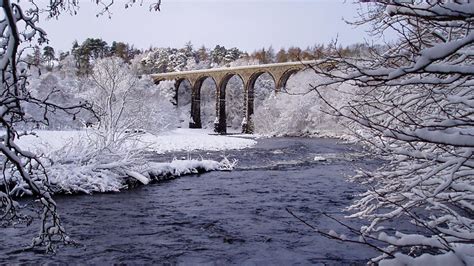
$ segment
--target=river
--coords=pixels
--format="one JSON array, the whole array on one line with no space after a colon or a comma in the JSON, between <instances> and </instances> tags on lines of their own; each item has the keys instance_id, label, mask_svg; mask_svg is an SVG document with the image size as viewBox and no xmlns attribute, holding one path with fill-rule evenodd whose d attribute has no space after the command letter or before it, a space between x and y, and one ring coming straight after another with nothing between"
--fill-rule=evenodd
<instances>
[{"instance_id":1,"label":"river","mask_svg":"<svg viewBox=\"0 0 474 266\"><path fill-rule=\"evenodd\" d=\"M168 161L175 157L201 156L207 159L219 159L223 156L239 160L236 170L229 172L215 172L183 177L118 193L88 195L60 196L56 198L65 227L72 238L79 242L79 246L61 246L55 256L36 251L16 252L27 245L38 229L37 222L26 228L0 228L0 263L76 263L99 264L123 263L152 264L158 263L188 265L202 264L209 265L235 264L252 265L324 264L329 265L363 264L378 253L366 247L327 239L314 232L289 214L287 208L321 230L342 229L337 223L322 215L322 211L342 220L345 214L344 207L348 206L356 194L365 190L360 185L347 182L345 177L352 174L357 167L372 168L381 163L363 155L357 146L340 143L336 140L311 138L273 138L259 140L256 146L248 149L222 152L201 152L154 155L153 160ZM360 226L357 221L348 221L349 225Z\"/></svg>"}]
</instances>

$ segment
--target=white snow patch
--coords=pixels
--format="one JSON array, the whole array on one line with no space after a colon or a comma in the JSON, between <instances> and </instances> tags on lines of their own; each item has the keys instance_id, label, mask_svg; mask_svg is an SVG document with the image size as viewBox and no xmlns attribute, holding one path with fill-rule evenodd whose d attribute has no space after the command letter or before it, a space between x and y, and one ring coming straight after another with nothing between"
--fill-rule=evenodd
<instances>
[{"instance_id":1,"label":"white snow patch","mask_svg":"<svg viewBox=\"0 0 474 266\"><path fill-rule=\"evenodd\" d=\"M218 170L223 171L232 170L236 163L237 162L230 162L226 159L222 160L224 161L219 162L211 160L175 160L170 163L149 163L149 173L153 176L162 176L171 175L177 177L188 174L195 174L203 171L205 172Z\"/></svg>"},{"instance_id":2,"label":"white snow patch","mask_svg":"<svg viewBox=\"0 0 474 266\"><path fill-rule=\"evenodd\" d=\"M271 152L274 154L281 154L285 153L281 150L275 150Z\"/></svg>"},{"instance_id":3,"label":"white snow patch","mask_svg":"<svg viewBox=\"0 0 474 266\"><path fill-rule=\"evenodd\" d=\"M418 257L413 257L400 253L393 254L395 258L391 259L385 259L380 261L379 265L386 266L413 265L420 265L441 266L448 265L452 266L473 265L474 261L474 245L470 244L463 244L453 248L454 252L450 251L445 253L436 255L425 253Z\"/></svg>"},{"instance_id":4,"label":"white snow patch","mask_svg":"<svg viewBox=\"0 0 474 266\"><path fill-rule=\"evenodd\" d=\"M140 171L127 169L122 172L119 168L105 168L100 165L89 164L80 166L76 164L68 165L57 164L48 170L51 184L53 184L56 193L84 193L89 194L99 192L117 192L127 188L127 178L133 178L145 185L149 184L152 180L159 181L164 177L173 178L185 175L213 171L228 171L233 169L236 165L236 161L231 162L225 159L220 162L209 160L175 160L171 162L161 163L152 162L146 164L146 168Z\"/></svg>"},{"instance_id":5,"label":"white snow patch","mask_svg":"<svg viewBox=\"0 0 474 266\"><path fill-rule=\"evenodd\" d=\"M145 176L137 172L133 171L126 171L126 174L131 177L134 178L143 184L146 185L150 182L150 179L149 179Z\"/></svg>"},{"instance_id":6,"label":"white snow patch","mask_svg":"<svg viewBox=\"0 0 474 266\"><path fill-rule=\"evenodd\" d=\"M136 141L130 142L134 149L141 149L153 151L160 153L179 151L183 151L206 150L215 151L235 149L241 149L251 147L255 145L256 141L252 139L230 136L225 136L213 134L212 130L200 129L176 129L171 131L165 132L155 135L148 133L143 134L137 137ZM88 138L90 134L86 130L82 131L35 131L36 136L29 135L21 137L16 143L24 149L35 152L44 153L51 150L56 150L76 140Z\"/></svg>"},{"instance_id":7,"label":"white snow patch","mask_svg":"<svg viewBox=\"0 0 474 266\"><path fill-rule=\"evenodd\" d=\"M241 149L251 147L255 145L256 141L252 139L230 136L215 135L210 129L184 129L180 128L156 136L150 134L146 134L141 137L142 144L145 147L158 153L163 153L175 151L211 150L212 151L228 150L233 149Z\"/></svg>"},{"instance_id":8,"label":"white snow patch","mask_svg":"<svg viewBox=\"0 0 474 266\"><path fill-rule=\"evenodd\" d=\"M315 156L313 160L316 161L326 161L327 159L325 157L319 156Z\"/></svg>"},{"instance_id":9,"label":"white snow patch","mask_svg":"<svg viewBox=\"0 0 474 266\"><path fill-rule=\"evenodd\" d=\"M84 139L88 137L87 131L51 131L39 130L34 132L35 135L26 135L19 138L16 144L22 148L30 151L43 153L48 151L60 149L65 146L80 139Z\"/></svg>"}]
</instances>

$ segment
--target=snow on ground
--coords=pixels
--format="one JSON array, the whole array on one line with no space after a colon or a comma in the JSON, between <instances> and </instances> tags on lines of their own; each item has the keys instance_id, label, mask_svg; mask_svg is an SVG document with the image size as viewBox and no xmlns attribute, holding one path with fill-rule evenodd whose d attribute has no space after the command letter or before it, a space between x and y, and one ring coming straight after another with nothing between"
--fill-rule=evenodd
<instances>
[{"instance_id":1,"label":"snow on ground","mask_svg":"<svg viewBox=\"0 0 474 266\"><path fill-rule=\"evenodd\" d=\"M134 179L144 185L154 182L176 178L180 176L212 171L232 171L236 164L236 161L231 161L224 159L219 162L211 160L174 160L170 162L146 162L146 168L139 172L138 171L115 168L109 168L108 166L100 165L55 164L48 168L50 181L54 188L54 193L83 193L88 194L100 192L118 192L121 190L129 188L130 180Z\"/></svg>"},{"instance_id":2,"label":"snow on ground","mask_svg":"<svg viewBox=\"0 0 474 266\"><path fill-rule=\"evenodd\" d=\"M86 131L50 131L40 130L38 131L34 131L34 135L28 135L20 137L16 142L17 145L24 149L38 153L41 152L46 152L59 149L66 145L73 143L77 140L87 138L88 135Z\"/></svg>"},{"instance_id":3,"label":"snow on ground","mask_svg":"<svg viewBox=\"0 0 474 266\"><path fill-rule=\"evenodd\" d=\"M141 137L142 145L147 146L149 149L159 153L164 153L174 151L210 150L214 151L236 149L241 149L251 147L257 144L255 140L231 135L225 136L217 135L208 129L186 129L180 128L155 136L150 134L146 134Z\"/></svg>"},{"instance_id":4,"label":"snow on ground","mask_svg":"<svg viewBox=\"0 0 474 266\"><path fill-rule=\"evenodd\" d=\"M119 191L128 187L131 178L145 185L152 181L159 181L177 177L182 175L213 171L225 171L233 169L236 162L231 162L226 159L220 162L208 160L175 160L171 162L154 162L144 157L134 158L122 157L117 154L101 155L97 158L83 155L88 153L89 146L87 142L93 135L88 130L82 131L38 131L33 135L22 136L16 143L23 149L48 156L55 163L48 166L47 170L52 184L56 193L86 193ZM191 129L177 129L169 132L154 135L147 133L138 135L138 139L127 143L131 150L137 150L154 151L160 153L179 151L210 150L214 151L247 148L257 143L254 139L216 135L209 130ZM18 185L22 185L20 180Z\"/></svg>"},{"instance_id":5,"label":"snow on ground","mask_svg":"<svg viewBox=\"0 0 474 266\"><path fill-rule=\"evenodd\" d=\"M213 134L212 130L204 129L183 129L181 128L155 135L147 133L140 135L138 141L133 143L134 147L156 152L161 153L180 151L209 150L215 151L235 149L241 149L251 147L256 144L256 140L235 136L224 136ZM64 146L75 142L73 140L86 139L93 134L85 130L83 131L36 131L36 136L24 136L19 139L17 143L21 147L28 150L38 152L45 152L59 149Z\"/></svg>"}]
</instances>

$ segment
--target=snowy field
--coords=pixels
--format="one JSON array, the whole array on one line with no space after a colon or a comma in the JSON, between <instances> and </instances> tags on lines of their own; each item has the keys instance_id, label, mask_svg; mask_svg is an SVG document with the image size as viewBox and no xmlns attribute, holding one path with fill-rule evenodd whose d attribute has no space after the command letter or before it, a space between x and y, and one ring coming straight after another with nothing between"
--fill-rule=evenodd
<instances>
[{"instance_id":1,"label":"snowy field","mask_svg":"<svg viewBox=\"0 0 474 266\"><path fill-rule=\"evenodd\" d=\"M201 129L176 129L171 131L165 132L155 135L147 133L139 135L136 141L129 144L136 148L141 148L148 151L153 151L158 153L162 153L178 151L184 151L207 150L214 151L249 148L255 145L256 141L248 137L236 136L227 136L215 135L211 130ZM86 139L92 136L91 132L85 131L36 131L36 136L29 135L21 137L17 143L21 147L30 151L36 151L44 153L62 148L64 145L68 145L82 139Z\"/></svg>"}]
</instances>

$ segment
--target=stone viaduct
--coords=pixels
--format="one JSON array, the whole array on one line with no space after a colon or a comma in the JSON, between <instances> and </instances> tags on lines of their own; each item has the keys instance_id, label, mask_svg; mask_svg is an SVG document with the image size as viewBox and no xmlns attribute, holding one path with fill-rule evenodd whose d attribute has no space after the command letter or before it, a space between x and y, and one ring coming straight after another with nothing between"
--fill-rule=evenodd
<instances>
[{"instance_id":1,"label":"stone viaduct","mask_svg":"<svg viewBox=\"0 0 474 266\"><path fill-rule=\"evenodd\" d=\"M239 76L244 85L244 100L243 105L245 117L243 120L243 131L246 133L253 133L252 115L254 111L254 85L259 76L267 72L273 79L276 86L275 90L277 92L284 88L290 76L295 73L309 67L309 65L317 63L316 61L305 61L301 62L294 62L232 67L189 71L175 72L150 75L156 84L164 80L175 80L176 98L178 93L178 89L181 83L186 80L192 85L191 117L190 128L201 128L201 114L200 97L201 87L204 81L208 78L212 79L216 85L216 120L215 131L220 134L226 134L227 130L225 101L226 87L229 80L234 76Z\"/></svg>"}]
</instances>

